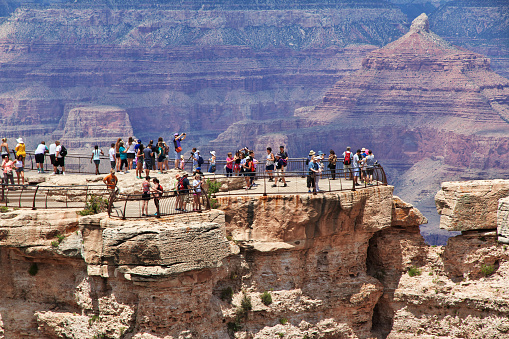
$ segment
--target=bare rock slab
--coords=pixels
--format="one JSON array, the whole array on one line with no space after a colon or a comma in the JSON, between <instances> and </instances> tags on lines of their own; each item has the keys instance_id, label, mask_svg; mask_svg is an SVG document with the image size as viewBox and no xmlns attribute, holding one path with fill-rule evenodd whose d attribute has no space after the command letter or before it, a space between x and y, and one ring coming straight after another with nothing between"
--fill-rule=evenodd
<instances>
[{"instance_id":1,"label":"bare rock slab","mask_svg":"<svg viewBox=\"0 0 509 339\"><path fill-rule=\"evenodd\" d=\"M435 199L437 210L441 216L440 223L440 228L452 231L465 231L476 230L497 229L497 212L499 209L499 199L509 196L509 180L480 180L476 181L454 182L446 182L442 183L441 190L436 194Z\"/></svg>"}]
</instances>

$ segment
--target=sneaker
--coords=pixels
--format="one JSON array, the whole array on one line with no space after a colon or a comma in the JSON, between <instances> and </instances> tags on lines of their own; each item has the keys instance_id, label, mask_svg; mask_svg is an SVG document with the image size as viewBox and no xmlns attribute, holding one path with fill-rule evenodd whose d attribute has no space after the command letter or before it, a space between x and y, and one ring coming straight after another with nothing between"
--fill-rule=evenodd
<instances>
[{"instance_id":1,"label":"sneaker","mask_svg":"<svg viewBox=\"0 0 509 339\"><path fill-rule=\"evenodd\" d=\"M287 186L286 182L283 186L283 187L287 187Z\"/></svg>"},{"instance_id":2,"label":"sneaker","mask_svg":"<svg viewBox=\"0 0 509 339\"><path fill-rule=\"evenodd\" d=\"M142 213L142 216L146 216L146 214Z\"/></svg>"},{"instance_id":3,"label":"sneaker","mask_svg":"<svg viewBox=\"0 0 509 339\"><path fill-rule=\"evenodd\" d=\"M54 172L50 173L50 175L57 175L55 174L57 173Z\"/></svg>"},{"instance_id":4,"label":"sneaker","mask_svg":"<svg viewBox=\"0 0 509 339\"><path fill-rule=\"evenodd\" d=\"M276 186L278 185L274 184L270 187L278 187Z\"/></svg>"},{"instance_id":5,"label":"sneaker","mask_svg":"<svg viewBox=\"0 0 509 339\"><path fill-rule=\"evenodd\" d=\"M125 174L129 173L130 172L126 170L124 173Z\"/></svg>"},{"instance_id":6,"label":"sneaker","mask_svg":"<svg viewBox=\"0 0 509 339\"><path fill-rule=\"evenodd\" d=\"M355 186L362 186L358 183L356 183Z\"/></svg>"},{"instance_id":7,"label":"sneaker","mask_svg":"<svg viewBox=\"0 0 509 339\"><path fill-rule=\"evenodd\" d=\"M267 181L272 182L275 180L273 178L268 178L270 179Z\"/></svg>"},{"instance_id":8,"label":"sneaker","mask_svg":"<svg viewBox=\"0 0 509 339\"><path fill-rule=\"evenodd\" d=\"M62 175L66 175L66 173L64 172L62 172Z\"/></svg>"},{"instance_id":9,"label":"sneaker","mask_svg":"<svg viewBox=\"0 0 509 339\"><path fill-rule=\"evenodd\" d=\"M311 190L308 190L308 193L311 193Z\"/></svg>"}]
</instances>

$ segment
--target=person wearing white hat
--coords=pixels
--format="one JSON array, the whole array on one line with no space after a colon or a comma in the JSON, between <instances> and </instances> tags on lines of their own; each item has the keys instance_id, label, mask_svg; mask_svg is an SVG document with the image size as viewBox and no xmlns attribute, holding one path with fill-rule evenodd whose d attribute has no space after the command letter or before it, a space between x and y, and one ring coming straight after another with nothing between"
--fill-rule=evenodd
<instances>
[{"instance_id":1,"label":"person wearing white hat","mask_svg":"<svg viewBox=\"0 0 509 339\"><path fill-rule=\"evenodd\" d=\"M20 155L22 156L22 160L23 168L25 165L26 152L25 149L25 144L22 138L21 137L15 140L18 142L18 143L15 148L16 153L16 157L17 159Z\"/></svg>"},{"instance_id":2,"label":"person wearing white hat","mask_svg":"<svg viewBox=\"0 0 509 339\"><path fill-rule=\"evenodd\" d=\"M216 169L216 152L214 151L210 151L211 157L209 160L210 164L208 171L208 172L213 173L215 173Z\"/></svg>"}]
</instances>

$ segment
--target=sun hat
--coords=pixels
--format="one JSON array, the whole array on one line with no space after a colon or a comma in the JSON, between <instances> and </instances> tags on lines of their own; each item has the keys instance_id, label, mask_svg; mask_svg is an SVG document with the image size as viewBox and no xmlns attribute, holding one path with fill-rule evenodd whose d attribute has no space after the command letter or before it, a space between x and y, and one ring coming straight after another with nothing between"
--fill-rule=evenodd
<instances>
[{"instance_id":1,"label":"sun hat","mask_svg":"<svg viewBox=\"0 0 509 339\"><path fill-rule=\"evenodd\" d=\"M312 149L309 153L309 156L311 156L315 155L315 153Z\"/></svg>"},{"instance_id":2,"label":"sun hat","mask_svg":"<svg viewBox=\"0 0 509 339\"><path fill-rule=\"evenodd\" d=\"M216 152L214 151L210 151L210 155L211 153L214 157L216 154Z\"/></svg>"},{"instance_id":3,"label":"sun hat","mask_svg":"<svg viewBox=\"0 0 509 339\"><path fill-rule=\"evenodd\" d=\"M200 153L200 151L198 150L196 150L196 153Z\"/></svg>"},{"instance_id":4,"label":"sun hat","mask_svg":"<svg viewBox=\"0 0 509 339\"><path fill-rule=\"evenodd\" d=\"M15 140L17 141L17 142L21 144L25 143L24 142L22 137L19 138Z\"/></svg>"}]
</instances>

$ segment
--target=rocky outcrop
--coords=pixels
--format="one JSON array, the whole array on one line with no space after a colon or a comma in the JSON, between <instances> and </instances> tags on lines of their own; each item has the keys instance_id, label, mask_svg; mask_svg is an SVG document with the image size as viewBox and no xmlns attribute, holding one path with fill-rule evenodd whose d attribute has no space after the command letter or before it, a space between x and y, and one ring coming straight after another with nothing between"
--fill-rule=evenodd
<instances>
[{"instance_id":1,"label":"rocky outcrop","mask_svg":"<svg viewBox=\"0 0 509 339\"><path fill-rule=\"evenodd\" d=\"M465 231L485 229L494 231L497 227L497 212L499 209L499 199L509 196L509 180L485 180L483 181L449 182L442 183L442 188L437 194L435 198L438 213L441 214L440 227L452 231Z\"/></svg>"},{"instance_id":2,"label":"rocky outcrop","mask_svg":"<svg viewBox=\"0 0 509 339\"><path fill-rule=\"evenodd\" d=\"M121 135L128 137L133 135L133 130L127 112L123 109L117 107L101 106L84 107L74 108L69 111L66 117L65 127L63 131L63 135L60 141L68 147L75 148L85 147L90 149L95 145L102 147L108 147Z\"/></svg>"}]
</instances>

